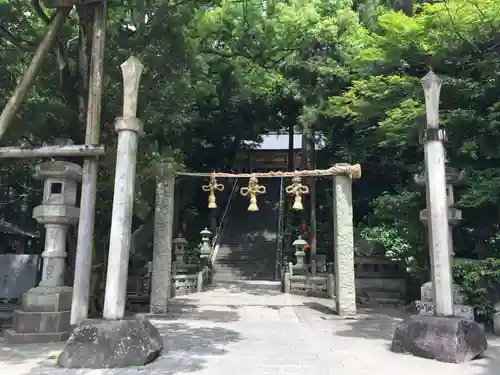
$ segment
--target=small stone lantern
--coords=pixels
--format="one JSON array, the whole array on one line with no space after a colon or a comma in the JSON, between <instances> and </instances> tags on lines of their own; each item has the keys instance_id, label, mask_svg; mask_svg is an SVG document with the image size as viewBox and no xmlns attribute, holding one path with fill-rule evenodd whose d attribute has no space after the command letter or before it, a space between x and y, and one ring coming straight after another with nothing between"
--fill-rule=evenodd
<instances>
[{"instance_id":1,"label":"small stone lantern","mask_svg":"<svg viewBox=\"0 0 500 375\"><path fill-rule=\"evenodd\" d=\"M213 234L206 228L199 233L202 235L202 241L200 251L200 258L206 260L210 256L212 249L212 248L209 242L210 242L210 236Z\"/></svg>"},{"instance_id":2,"label":"small stone lantern","mask_svg":"<svg viewBox=\"0 0 500 375\"><path fill-rule=\"evenodd\" d=\"M307 243L303 238L299 235L297 239L293 242L292 246L295 247L296 251L295 254L297 261L296 265L299 266L303 266L304 264L305 252L304 250Z\"/></svg>"},{"instance_id":3,"label":"small stone lantern","mask_svg":"<svg viewBox=\"0 0 500 375\"><path fill-rule=\"evenodd\" d=\"M184 260L185 248L188 244L188 242L182 235L182 233L179 233L178 237L173 240L172 243L174 246L175 259L178 264L184 264Z\"/></svg>"}]
</instances>

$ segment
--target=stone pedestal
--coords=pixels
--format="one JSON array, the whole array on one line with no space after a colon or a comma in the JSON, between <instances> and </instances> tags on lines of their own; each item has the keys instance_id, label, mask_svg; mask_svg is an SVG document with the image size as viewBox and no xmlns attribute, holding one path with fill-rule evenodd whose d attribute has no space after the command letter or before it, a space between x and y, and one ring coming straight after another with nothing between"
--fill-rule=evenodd
<instances>
[{"instance_id":1,"label":"stone pedestal","mask_svg":"<svg viewBox=\"0 0 500 375\"><path fill-rule=\"evenodd\" d=\"M39 223L45 225L46 231L44 252L42 253L43 261L43 267L42 278L38 286L30 290L23 295L21 309L14 311L13 322L13 328L5 331L5 339L10 343L46 342L66 340L69 336L72 295L72 288L64 285L65 260L66 254L66 239L68 227L77 223L79 215L79 209L75 207L77 183L81 178L82 170L79 165L60 161L42 163L36 169L35 178L45 180L44 185L43 204L34 208L33 216Z\"/></svg>"},{"instance_id":2,"label":"stone pedestal","mask_svg":"<svg viewBox=\"0 0 500 375\"><path fill-rule=\"evenodd\" d=\"M462 295L460 287L456 284L452 284L453 312L453 316L460 317L471 320L474 320L474 311L473 307L465 304L465 297ZM420 315L434 315L434 306L432 288L432 282L429 281L422 285L421 290L421 300L414 303Z\"/></svg>"}]
</instances>

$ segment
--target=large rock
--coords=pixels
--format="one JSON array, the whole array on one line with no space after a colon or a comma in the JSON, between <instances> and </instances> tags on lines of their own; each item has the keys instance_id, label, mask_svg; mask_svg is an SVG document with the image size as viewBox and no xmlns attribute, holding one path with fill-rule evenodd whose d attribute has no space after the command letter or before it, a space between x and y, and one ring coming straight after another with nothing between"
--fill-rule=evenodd
<instances>
[{"instance_id":1,"label":"large rock","mask_svg":"<svg viewBox=\"0 0 500 375\"><path fill-rule=\"evenodd\" d=\"M58 364L65 368L121 368L145 365L155 360L163 349L163 343L159 332L147 319L126 319L114 321L87 321L76 328L71 335L58 359Z\"/></svg>"},{"instance_id":2,"label":"large rock","mask_svg":"<svg viewBox=\"0 0 500 375\"><path fill-rule=\"evenodd\" d=\"M481 355L487 348L487 343L483 327L479 324L473 321L458 317L440 317L424 315L412 315L399 324L395 332L392 343L391 350L398 353L408 353L420 357L438 360L443 362L458 363L469 361Z\"/></svg>"}]
</instances>

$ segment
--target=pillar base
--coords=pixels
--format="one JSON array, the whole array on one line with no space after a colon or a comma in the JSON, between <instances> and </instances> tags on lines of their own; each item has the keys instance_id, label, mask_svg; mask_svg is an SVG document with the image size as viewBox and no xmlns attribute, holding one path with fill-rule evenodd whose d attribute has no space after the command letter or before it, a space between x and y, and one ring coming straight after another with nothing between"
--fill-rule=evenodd
<instances>
[{"instance_id":1,"label":"pillar base","mask_svg":"<svg viewBox=\"0 0 500 375\"><path fill-rule=\"evenodd\" d=\"M391 347L392 351L398 353L411 354L415 356L450 363L460 363L472 360L483 354L487 348L487 342L484 330L478 323L466 319L453 317L440 317L420 315L412 315L399 324L394 335Z\"/></svg>"},{"instance_id":2,"label":"pillar base","mask_svg":"<svg viewBox=\"0 0 500 375\"><path fill-rule=\"evenodd\" d=\"M65 368L88 368L92 369L115 368L129 368L135 366L143 366L156 360L163 349L163 342L159 331L146 319L133 318L118 320L88 320L74 329L58 359L58 365Z\"/></svg>"},{"instance_id":3,"label":"pillar base","mask_svg":"<svg viewBox=\"0 0 500 375\"><path fill-rule=\"evenodd\" d=\"M15 310L13 316L13 328L4 332L5 340L10 343L29 343L65 341L69 337L72 293L72 288L63 286L57 287L47 287L39 286L33 288L23 295L22 300L22 305L20 310Z\"/></svg>"}]
</instances>

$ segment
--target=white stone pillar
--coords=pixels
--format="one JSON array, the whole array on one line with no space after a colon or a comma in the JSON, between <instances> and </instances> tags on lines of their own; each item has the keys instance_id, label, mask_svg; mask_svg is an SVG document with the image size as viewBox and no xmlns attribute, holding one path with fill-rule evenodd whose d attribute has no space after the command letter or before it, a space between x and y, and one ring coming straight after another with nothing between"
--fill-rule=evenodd
<instances>
[{"instance_id":1,"label":"white stone pillar","mask_svg":"<svg viewBox=\"0 0 500 375\"><path fill-rule=\"evenodd\" d=\"M334 237L335 275L335 285L336 307L338 315L343 316L351 316L356 314L356 299L355 284L354 261L354 237L353 218L352 195L352 180L347 176L335 176L333 183L333 200L334 206L333 215ZM342 166L345 164L337 164L337 166Z\"/></svg>"},{"instance_id":2,"label":"white stone pillar","mask_svg":"<svg viewBox=\"0 0 500 375\"><path fill-rule=\"evenodd\" d=\"M65 259L67 255L66 250L66 239L68 228L67 224L45 224L46 233L45 238L45 247L42 256L44 260L43 263L42 277L39 285L45 287L56 287L64 285L65 263Z\"/></svg>"},{"instance_id":3,"label":"white stone pillar","mask_svg":"<svg viewBox=\"0 0 500 375\"><path fill-rule=\"evenodd\" d=\"M165 176L160 176L157 178L155 211L154 222L154 238L153 257L152 284L150 302L150 313L155 314L160 314L168 312L168 301L170 297L171 287L172 248L173 234L174 203L175 189L175 173L169 173Z\"/></svg>"},{"instance_id":4,"label":"white stone pillar","mask_svg":"<svg viewBox=\"0 0 500 375\"><path fill-rule=\"evenodd\" d=\"M421 81L425 92L425 99L427 122L426 134L424 138L425 168L428 217L428 224L429 242L431 253L431 263L435 312L436 316L453 316L453 306L450 255L450 245L448 225L448 201L446 192L444 138L444 131L439 129L439 101L441 81L431 70Z\"/></svg>"},{"instance_id":5,"label":"white stone pillar","mask_svg":"<svg viewBox=\"0 0 500 375\"><path fill-rule=\"evenodd\" d=\"M123 117L116 119L115 128L118 134L117 156L112 214L110 236L110 243L107 272L103 318L108 319L120 319L124 317L131 235L131 230L133 210L138 138L143 128L141 121L136 118L138 89L143 66L136 58L131 57L121 65L123 75L124 89Z\"/></svg>"}]
</instances>

